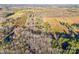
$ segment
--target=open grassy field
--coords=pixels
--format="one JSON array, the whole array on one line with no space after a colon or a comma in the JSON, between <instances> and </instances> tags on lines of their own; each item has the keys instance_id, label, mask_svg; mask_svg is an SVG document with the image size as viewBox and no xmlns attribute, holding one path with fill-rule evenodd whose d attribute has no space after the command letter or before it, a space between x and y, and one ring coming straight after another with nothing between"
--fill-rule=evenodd
<instances>
[{"instance_id":1,"label":"open grassy field","mask_svg":"<svg viewBox=\"0 0 79 59\"><path fill-rule=\"evenodd\" d=\"M12 6L6 5L8 6L3 5L5 6L0 7L0 53L11 53L18 54L16 53L29 54L78 54L79 52L79 7L73 6L72 7L62 6L64 7L52 5L50 6L51 5L41 6L43 5L35 6L30 6L30 4L27 8L27 5L19 6L17 7L16 5Z\"/></svg>"}]
</instances>

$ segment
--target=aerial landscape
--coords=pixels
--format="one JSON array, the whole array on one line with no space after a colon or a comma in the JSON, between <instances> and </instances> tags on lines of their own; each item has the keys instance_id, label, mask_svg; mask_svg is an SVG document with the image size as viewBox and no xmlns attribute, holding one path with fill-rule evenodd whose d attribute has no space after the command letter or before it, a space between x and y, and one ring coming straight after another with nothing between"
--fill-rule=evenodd
<instances>
[{"instance_id":1,"label":"aerial landscape","mask_svg":"<svg viewBox=\"0 0 79 59\"><path fill-rule=\"evenodd\" d=\"M32 5L25 4L27 5L19 4L2 4L4 5L0 5L0 54L79 54L79 5L70 5L70 4L68 5L64 4L66 5L60 4L62 5L34 5L30 4Z\"/></svg>"}]
</instances>

